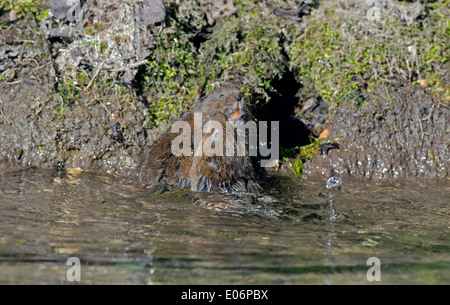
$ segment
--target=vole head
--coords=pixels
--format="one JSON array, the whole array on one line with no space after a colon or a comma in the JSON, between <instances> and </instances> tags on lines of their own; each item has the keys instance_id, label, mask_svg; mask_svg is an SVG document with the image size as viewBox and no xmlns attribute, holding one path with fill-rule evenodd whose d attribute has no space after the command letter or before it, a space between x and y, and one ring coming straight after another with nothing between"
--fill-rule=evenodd
<instances>
[{"instance_id":1,"label":"vole head","mask_svg":"<svg viewBox=\"0 0 450 305\"><path fill-rule=\"evenodd\" d=\"M221 114L226 116L226 120L232 121L245 120L248 113L248 109L244 97L237 88L232 86L226 85L216 89L206 96L200 100L200 101L193 111L199 111L207 115L216 116L214 115Z\"/></svg>"}]
</instances>

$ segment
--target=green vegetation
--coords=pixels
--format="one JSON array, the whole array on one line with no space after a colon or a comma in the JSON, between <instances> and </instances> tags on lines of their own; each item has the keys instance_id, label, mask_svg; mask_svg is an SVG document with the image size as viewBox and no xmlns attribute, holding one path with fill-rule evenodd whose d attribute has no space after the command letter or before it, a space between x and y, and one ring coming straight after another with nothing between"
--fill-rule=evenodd
<instances>
[{"instance_id":1,"label":"green vegetation","mask_svg":"<svg viewBox=\"0 0 450 305\"><path fill-rule=\"evenodd\" d=\"M441 98L445 99L449 97L448 87L443 90L440 86L439 75L445 72L445 68L440 68L436 66L447 62L449 54L448 32L450 31L448 17L448 8L443 1L438 1L432 4L428 4L428 22L417 21L410 25L406 25L404 20L394 15L384 15L380 24L373 24L358 20L354 15L337 14L330 3L326 2L321 3L323 15L319 17L313 15L303 18L307 28L300 32L292 25L289 31L289 52L291 68L296 71L299 79L305 86L306 91L315 91L328 101L337 103L349 101L354 101L356 106L360 106L358 95L361 86L357 76L363 77L369 85L369 89L391 81L397 77L413 78L414 73L418 78L427 79L431 86L436 88L435 93L441 93Z\"/></svg>"},{"instance_id":2,"label":"green vegetation","mask_svg":"<svg viewBox=\"0 0 450 305\"><path fill-rule=\"evenodd\" d=\"M20 8L29 8L29 9L34 11L38 7L43 5L43 1L41 0L16 0L12 1L8 0L0 0L0 7L2 7L6 10L8 11L13 10L17 10Z\"/></svg>"},{"instance_id":3,"label":"green vegetation","mask_svg":"<svg viewBox=\"0 0 450 305\"><path fill-rule=\"evenodd\" d=\"M261 18L261 12L257 11L255 7L245 5L239 9L237 15L218 20L216 27L209 40L202 45L203 62L211 62L209 74L209 79L221 79L225 81L243 81L243 91L254 98L254 102L263 101L268 101L268 92L273 91L271 83L276 77L281 77L287 66L287 59L283 54L282 36L280 32L279 24L275 18Z\"/></svg>"},{"instance_id":4,"label":"green vegetation","mask_svg":"<svg viewBox=\"0 0 450 305\"><path fill-rule=\"evenodd\" d=\"M272 81L288 69L294 71L303 88L299 93L300 101L312 96L321 96L330 103L350 102L358 108L364 103L361 93L361 79L364 78L368 92L399 77L425 79L429 87L444 100L448 99L449 89L441 79L446 67L441 66L448 62L448 34L449 30L448 9L441 0L427 5L427 22L416 21L409 25L405 21L390 13L383 17L382 24L362 26L353 13L336 13L335 4L323 1L311 15L303 17L302 24L267 13L262 6L251 1L235 1L237 13L217 20L213 29L197 18L201 13L177 16L178 20L162 31L157 40L158 46L150 56L151 61L144 86L156 88L158 94L153 94L152 121L154 127L188 107L198 88L204 85L207 93L215 82L234 81L243 84L242 90L251 98L252 102L267 101L269 92L274 90ZM193 42L198 36L205 40L197 50ZM274 1L274 6L283 7L283 1ZM190 24L190 28L181 24Z\"/></svg>"},{"instance_id":5,"label":"green vegetation","mask_svg":"<svg viewBox=\"0 0 450 305\"><path fill-rule=\"evenodd\" d=\"M282 165L283 165L290 169L296 177L301 177L304 171L304 162L311 162L314 157L320 154L322 145L337 142L341 139L336 138L329 140L321 140L317 138L310 137L310 144L299 147L289 148L291 149L282 148L282 146L280 150Z\"/></svg>"},{"instance_id":6,"label":"green vegetation","mask_svg":"<svg viewBox=\"0 0 450 305\"><path fill-rule=\"evenodd\" d=\"M63 105L60 105L59 110L60 114L63 114L64 110L64 106L69 108L71 110L75 108L78 104L78 102L77 102L81 97L81 95L75 83L71 78L67 78L64 82L57 84L57 90L56 90L61 96L63 100Z\"/></svg>"},{"instance_id":7,"label":"green vegetation","mask_svg":"<svg viewBox=\"0 0 450 305\"><path fill-rule=\"evenodd\" d=\"M49 15L50 10L49 8L43 9L44 2L41 0L16 0L12 1L8 0L0 0L0 7L4 7L2 8L6 11L16 10L20 15L20 13L24 14L31 13L37 21L42 21L42 19Z\"/></svg>"},{"instance_id":8,"label":"green vegetation","mask_svg":"<svg viewBox=\"0 0 450 305\"><path fill-rule=\"evenodd\" d=\"M286 157L283 157L282 160L283 164L289 168L296 177L301 177L304 171L304 164L301 158L299 157L298 157L293 160Z\"/></svg>"},{"instance_id":9,"label":"green vegetation","mask_svg":"<svg viewBox=\"0 0 450 305\"><path fill-rule=\"evenodd\" d=\"M145 90L150 106L150 118L152 126L158 126L165 120L169 120L178 115L189 106L189 102L193 100L199 88L199 76L202 72L197 65L200 64L194 55L195 51L192 45L189 41L189 36L179 31L176 27L172 26L161 34L157 39L158 48L154 49L149 58L150 62L146 68L146 72L141 84Z\"/></svg>"},{"instance_id":10,"label":"green vegetation","mask_svg":"<svg viewBox=\"0 0 450 305\"><path fill-rule=\"evenodd\" d=\"M174 22L156 37L157 47L151 53L149 57L150 63L147 67L146 75L142 84L143 88L150 88L148 96L151 105L150 109L152 126L158 126L164 121L169 120L191 106L194 98L199 92L199 88L204 88L204 93L208 93L217 82L229 82L243 84L242 91L256 102L260 100L267 101L268 97L267 92L272 90L271 81L276 77L281 75L286 66L286 60L281 54L282 47L279 34L278 24L271 19L262 19L259 13L254 5L248 6L240 4L240 8L236 14L226 18L218 19L214 29L208 28L199 28L197 34L191 29L185 29L181 22L194 26L198 20L193 20L191 16L181 16L179 23ZM195 44L195 39L206 39L198 48Z\"/></svg>"}]
</instances>

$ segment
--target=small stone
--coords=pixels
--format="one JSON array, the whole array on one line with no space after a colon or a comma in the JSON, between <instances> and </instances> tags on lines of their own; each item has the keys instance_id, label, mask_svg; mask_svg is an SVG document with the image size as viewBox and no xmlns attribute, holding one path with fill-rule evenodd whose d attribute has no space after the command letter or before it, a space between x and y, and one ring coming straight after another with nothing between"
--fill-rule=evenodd
<instances>
[{"instance_id":1,"label":"small stone","mask_svg":"<svg viewBox=\"0 0 450 305\"><path fill-rule=\"evenodd\" d=\"M428 87L428 81L425 79L421 79L416 81L424 88Z\"/></svg>"},{"instance_id":2,"label":"small stone","mask_svg":"<svg viewBox=\"0 0 450 305\"><path fill-rule=\"evenodd\" d=\"M11 10L9 13L9 18L10 22L13 22L17 20L17 11L15 10Z\"/></svg>"},{"instance_id":3,"label":"small stone","mask_svg":"<svg viewBox=\"0 0 450 305\"><path fill-rule=\"evenodd\" d=\"M165 12L165 8L163 4L160 0L144 0L143 7L139 9L137 9L136 14L137 19L139 23L140 23L146 27L149 25L158 23L164 21L166 13Z\"/></svg>"},{"instance_id":4,"label":"small stone","mask_svg":"<svg viewBox=\"0 0 450 305\"><path fill-rule=\"evenodd\" d=\"M8 57L12 58L16 58L18 55L19 54L18 51L15 51L8 53Z\"/></svg>"}]
</instances>

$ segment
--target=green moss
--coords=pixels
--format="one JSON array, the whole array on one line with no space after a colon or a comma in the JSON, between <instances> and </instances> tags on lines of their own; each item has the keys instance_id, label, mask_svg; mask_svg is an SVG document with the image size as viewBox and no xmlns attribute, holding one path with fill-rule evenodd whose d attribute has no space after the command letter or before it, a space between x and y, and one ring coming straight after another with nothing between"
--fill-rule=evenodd
<instances>
[{"instance_id":1,"label":"green moss","mask_svg":"<svg viewBox=\"0 0 450 305\"><path fill-rule=\"evenodd\" d=\"M341 36L339 30L342 20L333 17L330 12L328 23L322 23L324 21L312 18L308 23L308 29L307 33L294 30L295 40L290 46L291 68L296 71L300 81L304 84L315 85L310 90L319 94L328 101L344 102L358 98L358 94L354 94L359 88L359 84L352 79L356 75L372 72L372 67L385 70L387 69L383 46L376 44L369 40L364 40L351 43ZM372 81L377 81L374 76Z\"/></svg>"},{"instance_id":2,"label":"green moss","mask_svg":"<svg viewBox=\"0 0 450 305\"><path fill-rule=\"evenodd\" d=\"M195 55L195 51L193 45L189 40L189 35L172 26L161 34L156 40L158 45L153 51L148 58L150 63L148 65L141 85L146 89L145 93L149 101L150 121L152 126L157 127L163 122L171 119L177 116L183 111L190 107L190 104L196 95L201 82L200 77L202 69L198 60Z\"/></svg>"},{"instance_id":3,"label":"green moss","mask_svg":"<svg viewBox=\"0 0 450 305\"><path fill-rule=\"evenodd\" d=\"M75 83L71 78L67 78L64 82L60 83L57 84L56 92L57 92L61 95L63 102L63 104L59 106L59 110L60 114L63 114L65 106L71 110L74 109L77 105L77 101L81 98L81 94L77 87Z\"/></svg>"},{"instance_id":4,"label":"green moss","mask_svg":"<svg viewBox=\"0 0 450 305\"><path fill-rule=\"evenodd\" d=\"M78 83L83 84L87 82L87 77L85 73L86 72L78 71L77 74L77 79Z\"/></svg>"},{"instance_id":5,"label":"green moss","mask_svg":"<svg viewBox=\"0 0 450 305\"><path fill-rule=\"evenodd\" d=\"M273 79L281 76L287 66L287 58L282 55L283 47L280 32L280 19L273 16L267 19L262 14L262 9L256 3L245 1L237 1L235 5L238 11L234 15L217 19L213 28L209 28L204 21L196 23L194 19L203 13L199 11L190 15L179 15L176 20L172 20L169 26L159 33L160 27L151 29L154 34L157 46L148 57L149 61L142 84L145 89L147 97L150 102L151 125L155 127L175 117L192 106L192 102L202 87L204 95L211 91L216 83L230 82L240 85L242 90L253 102L267 101L269 97L268 92L273 90L271 83ZM196 45L196 40L205 40L201 45Z\"/></svg>"},{"instance_id":6,"label":"green moss","mask_svg":"<svg viewBox=\"0 0 450 305\"><path fill-rule=\"evenodd\" d=\"M349 18L338 17L329 9L324 9L324 15L319 18L312 16L306 16L304 20L307 30L300 30L294 25L289 28L289 53L291 69L295 70L299 80L305 85L305 94L317 93L329 101L337 103L358 99L354 93L358 88L359 84L354 76L368 74L370 83L383 84L400 75L409 76L413 70L417 70L422 78L430 80L435 72L437 64L442 64L448 62L448 39L449 23L446 17L450 12L442 0L431 5L427 22L406 27L401 19L392 17L387 24L383 26L383 33L378 35L371 35L362 29ZM413 57L414 45L417 58L415 63L411 63ZM331 4L324 1L323 6L327 7ZM440 74L445 73L443 68Z\"/></svg>"},{"instance_id":7,"label":"green moss","mask_svg":"<svg viewBox=\"0 0 450 305\"><path fill-rule=\"evenodd\" d=\"M103 41L100 45L100 49L102 54L104 54L107 47L107 44L104 42Z\"/></svg>"},{"instance_id":8,"label":"green moss","mask_svg":"<svg viewBox=\"0 0 450 305\"><path fill-rule=\"evenodd\" d=\"M42 0L16 0L12 1L8 0L0 0L0 7L7 11L14 10L18 11L22 14L26 14L28 13L32 14L36 21L40 21L44 18L49 15L50 8L44 9L43 6L44 4Z\"/></svg>"},{"instance_id":9,"label":"green moss","mask_svg":"<svg viewBox=\"0 0 450 305\"><path fill-rule=\"evenodd\" d=\"M217 22L216 27L209 40L203 44L201 49L205 61L210 61L214 70L210 71L209 78L215 81L219 79L223 81L241 81L244 85L243 92L253 95L256 101L268 101L268 93L274 90L271 84L274 79L281 76L287 66L287 59L283 55L282 36L280 32L279 18L264 18L261 11L256 11L256 7L244 5L237 3L238 13L234 16L222 19Z\"/></svg>"},{"instance_id":10,"label":"green moss","mask_svg":"<svg viewBox=\"0 0 450 305\"><path fill-rule=\"evenodd\" d=\"M43 1L41 0L16 0L12 1L8 0L0 0L0 7L3 7L6 11L13 10L13 9L18 10L21 8L36 10L36 7L39 7L43 5Z\"/></svg>"}]
</instances>

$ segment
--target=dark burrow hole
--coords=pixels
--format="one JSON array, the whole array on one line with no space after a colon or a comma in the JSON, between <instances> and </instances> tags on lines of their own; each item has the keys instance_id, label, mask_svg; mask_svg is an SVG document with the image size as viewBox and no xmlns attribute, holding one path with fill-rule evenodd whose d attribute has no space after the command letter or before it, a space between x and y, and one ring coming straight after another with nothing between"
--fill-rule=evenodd
<instances>
[{"instance_id":1,"label":"dark burrow hole","mask_svg":"<svg viewBox=\"0 0 450 305\"><path fill-rule=\"evenodd\" d=\"M144 95L144 94L145 74L146 76L147 72L146 66L143 65L139 67L134 79L131 84L132 88L135 90L136 94L147 109L148 109L150 105L147 99Z\"/></svg>"},{"instance_id":2,"label":"dark burrow hole","mask_svg":"<svg viewBox=\"0 0 450 305\"><path fill-rule=\"evenodd\" d=\"M287 149L307 145L311 143L310 138L311 132L306 125L294 116L294 109L299 106L299 99L296 95L302 86L296 81L295 76L291 71L286 71L281 78L275 79L272 83L275 92L269 93L270 100L265 106L254 108L255 117L260 121L278 121L280 125L279 135L280 137L280 146Z\"/></svg>"},{"instance_id":3,"label":"dark burrow hole","mask_svg":"<svg viewBox=\"0 0 450 305\"><path fill-rule=\"evenodd\" d=\"M191 40L194 45L197 51L198 50L200 49L202 43L206 42L208 38L206 37L211 34L213 30L213 26L205 26L198 32L197 32Z\"/></svg>"}]
</instances>

